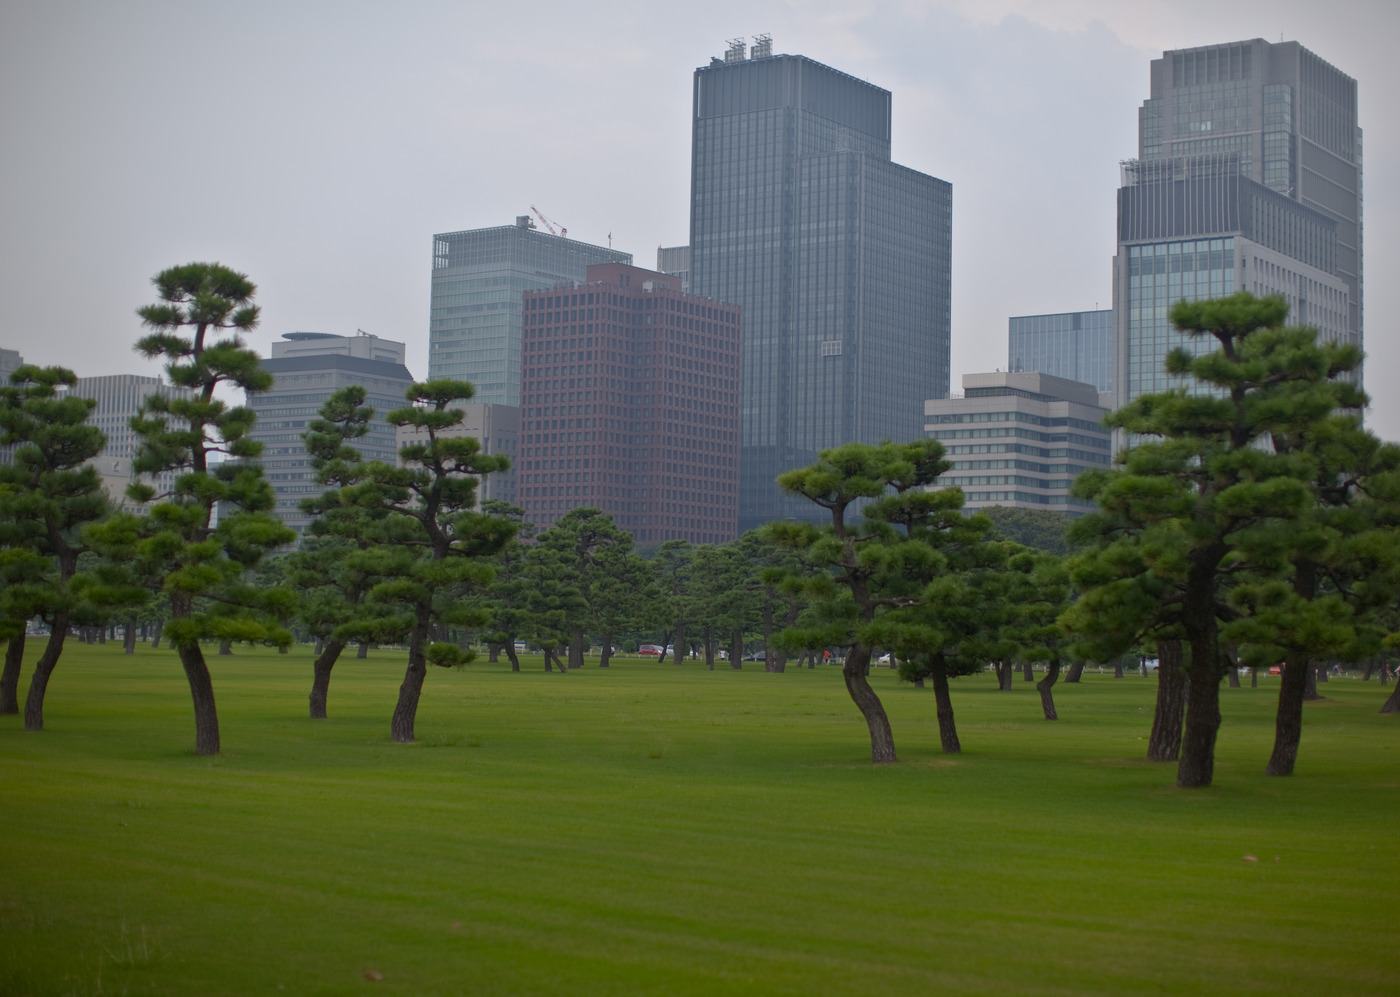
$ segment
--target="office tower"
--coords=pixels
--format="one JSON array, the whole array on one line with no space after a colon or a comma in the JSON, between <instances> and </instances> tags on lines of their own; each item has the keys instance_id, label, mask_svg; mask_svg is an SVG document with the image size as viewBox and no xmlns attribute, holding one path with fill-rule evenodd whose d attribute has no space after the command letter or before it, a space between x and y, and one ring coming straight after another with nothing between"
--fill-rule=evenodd
<instances>
[{"instance_id":1,"label":"office tower","mask_svg":"<svg viewBox=\"0 0 1400 997\"><path fill-rule=\"evenodd\" d=\"M471 382L476 389L475 402L519 406L521 294L525 291L582 281L589 264L611 262L631 264L632 255L535 230L528 216L518 216L514 225L434 235L429 338L429 380L452 378Z\"/></svg>"},{"instance_id":2,"label":"office tower","mask_svg":"<svg viewBox=\"0 0 1400 997\"><path fill-rule=\"evenodd\" d=\"M821 512L811 503L782 495L774 480L779 473L814 462L820 450L852 441L909 440L922 435L924 399L948 394L950 342L951 185L890 161L891 93L802 56L771 54L771 41L762 35L748 59L742 40L694 74L690 286L693 293L742 306L744 318L742 434L739 527L743 531L777 518L813 518Z\"/></svg>"},{"instance_id":3,"label":"office tower","mask_svg":"<svg viewBox=\"0 0 1400 997\"><path fill-rule=\"evenodd\" d=\"M451 406L463 413L461 424L436 432L439 439L470 438L477 440L482 454L507 456L511 462L511 469L479 477L476 499L478 507L488 500L500 500L514 505L518 504L516 467L517 463L520 410L517 406L497 405L472 401ZM408 425L397 427L396 444L399 450L411 443L425 443L429 437L425 429Z\"/></svg>"},{"instance_id":4,"label":"office tower","mask_svg":"<svg viewBox=\"0 0 1400 997\"><path fill-rule=\"evenodd\" d=\"M1227 295L1237 290L1285 295L1291 307L1290 322L1318 327L1323 338L1363 345L1362 144L1358 123L1356 82L1297 43L1256 40L1168 52L1151 64L1150 93L1139 113L1139 158L1125 163L1118 199L1118 250L1114 266L1115 392L1118 403L1177 384L1162 369L1164 355L1177 345L1201 351L1210 344L1189 342L1172 330L1166 312L1176 300Z\"/></svg>"},{"instance_id":5,"label":"office tower","mask_svg":"<svg viewBox=\"0 0 1400 997\"><path fill-rule=\"evenodd\" d=\"M657 254L657 271L681 279L681 291L689 293L690 259L690 246L684 246L680 247L658 247Z\"/></svg>"},{"instance_id":6,"label":"office tower","mask_svg":"<svg viewBox=\"0 0 1400 997\"><path fill-rule=\"evenodd\" d=\"M177 473L169 470L153 477L133 475L132 464L140 445L140 439L130 425L131 419L138 414L149 395L160 395L167 398L194 397L194 390L171 386L158 377L135 375L102 375L79 378L70 390L74 396L91 399L96 403L86 422L102 431L106 439L103 449L92 462L102 477L104 489L115 504L135 508L125 497L126 486L139 478L155 487L158 499L173 491Z\"/></svg>"},{"instance_id":7,"label":"office tower","mask_svg":"<svg viewBox=\"0 0 1400 997\"><path fill-rule=\"evenodd\" d=\"M290 332L272 344L272 356L261 363L276 378L270 391L247 394L246 403L258 417L249 436L264 445L259 461L276 494L275 515L301 536L312 519L298 507L303 499L321 494L325 487L316 482L303 436L330 395L341 388L357 385L366 389L366 404L376 410L367 435L352 443L366 461L377 460L393 464L397 458L395 427L384 421L387 412L407 405L405 394L414 379L404 364L405 344L362 332L352 337L313 332Z\"/></svg>"},{"instance_id":8,"label":"office tower","mask_svg":"<svg viewBox=\"0 0 1400 997\"><path fill-rule=\"evenodd\" d=\"M15 350L0 348L0 384L8 384L10 375L24 363L23 358L19 352Z\"/></svg>"},{"instance_id":9,"label":"office tower","mask_svg":"<svg viewBox=\"0 0 1400 997\"><path fill-rule=\"evenodd\" d=\"M521 431L518 493L531 521L544 528L575 506L593 506L608 513L641 544L685 537L700 544L731 541L736 535L742 314L739 308L681 292L679 278L619 264L589 266L586 284L525 293Z\"/></svg>"},{"instance_id":10,"label":"office tower","mask_svg":"<svg viewBox=\"0 0 1400 997\"><path fill-rule=\"evenodd\" d=\"M1073 479L1084 470L1109 466L1111 433L1100 424L1107 410L1099 406L1097 386L1038 372L998 372L963 375L964 397L926 400L925 404L926 434L943 442L953 467L938 479L941 487L961 486L966 498L965 509L974 510L994 505L1060 511L1078 515L1093 509L1092 503L1073 498L1068 492Z\"/></svg>"},{"instance_id":11,"label":"office tower","mask_svg":"<svg viewBox=\"0 0 1400 997\"><path fill-rule=\"evenodd\" d=\"M1093 384L1100 393L1112 393L1113 345L1112 309L1013 317L1009 318L1008 353L1008 369L1012 371L1041 372L1069 380Z\"/></svg>"}]
</instances>

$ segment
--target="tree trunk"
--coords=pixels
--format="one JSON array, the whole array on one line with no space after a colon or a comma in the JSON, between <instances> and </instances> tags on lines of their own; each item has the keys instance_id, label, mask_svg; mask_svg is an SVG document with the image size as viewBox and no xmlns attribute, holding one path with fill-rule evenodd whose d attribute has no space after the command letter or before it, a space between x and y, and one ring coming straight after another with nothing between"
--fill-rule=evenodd
<instances>
[{"instance_id":1,"label":"tree trunk","mask_svg":"<svg viewBox=\"0 0 1400 997\"><path fill-rule=\"evenodd\" d=\"M1379 712L1383 714L1387 714L1400 712L1400 683L1397 683L1395 689L1389 696L1383 704Z\"/></svg>"},{"instance_id":2,"label":"tree trunk","mask_svg":"<svg viewBox=\"0 0 1400 997\"><path fill-rule=\"evenodd\" d=\"M762 610L761 619L761 628L764 652L764 670L770 674L784 670L778 666L776 653L773 649L773 635L774 625L771 599L765 599ZM766 590L766 594L771 597L771 591Z\"/></svg>"},{"instance_id":3,"label":"tree trunk","mask_svg":"<svg viewBox=\"0 0 1400 997\"><path fill-rule=\"evenodd\" d=\"M870 686L866 677L871 650L858 644L852 646L846 658L843 669L844 680L849 693L865 720L870 733L872 762L877 764L897 761L889 721L878 696Z\"/></svg>"},{"instance_id":4,"label":"tree trunk","mask_svg":"<svg viewBox=\"0 0 1400 997\"><path fill-rule=\"evenodd\" d=\"M1123 656L1119 655L1113 659L1114 679L1121 679L1124 677Z\"/></svg>"},{"instance_id":5,"label":"tree trunk","mask_svg":"<svg viewBox=\"0 0 1400 997\"><path fill-rule=\"evenodd\" d=\"M1329 681L1329 668L1326 664L1314 667L1317 682L1325 683Z\"/></svg>"},{"instance_id":6,"label":"tree trunk","mask_svg":"<svg viewBox=\"0 0 1400 997\"><path fill-rule=\"evenodd\" d=\"M220 641L218 654L223 656L232 655L232 641L228 637Z\"/></svg>"},{"instance_id":7,"label":"tree trunk","mask_svg":"<svg viewBox=\"0 0 1400 997\"><path fill-rule=\"evenodd\" d=\"M50 629L50 635L44 651L35 665L25 705L24 724L26 731L36 732L43 730L43 707L48 681L60 657L67 636L69 616L65 610L56 613Z\"/></svg>"},{"instance_id":8,"label":"tree trunk","mask_svg":"<svg viewBox=\"0 0 1400 997\"><path fill-rule=\"evenodd\" d=\"M319 636L313 637L313 654L319 656L323 651L325 644L325 639Z\"/></svg>"},{"instance_id":9,"label":"tree trunk","mask_svg":"<svg viewBox=\"0 0 1400 997\"><path fill-rule=\"evenodd\" d=\"M612 654L612 646L611 642L612 634L610 630L605 630L601 635L601 641L599 667L604 668L609 667Z\"/></svg>"},{"instance_id":10,"label":"tree trunk","mask_svg":"<svg viewBox=\"0 0 1400 997\"><path fill-rule=\"evenodd\" d=\"M543 652L544 667L546 672L553 672L554 670L552 659L551 650L549 646L546 646L542 648Z\"/></svg>"},{"instance_id":11,"label":"tree trunk","mask_svg":"<svg viewBox=\"0 0 1400 997\"><path fill-rule=\"evenodd\" d=\"M1024 681L1031 682L1035 682L1033 662L1029 660L1024 660L1021 666Z\"/></svg>"},{"instance_id":12,"label":"tree trunk","mask_svg":"<svg viewBox=\"0 0 1400 997\"><path fill-rule=\"evenodd\" d=\"M415 725L416 713L426 673L427 616L425 611L420 610L418 623L410 639L409 659L404 678L391 722L391 738L396 743L413 743L415 739Z\"/></svg>"},{"instance_id":13,"label":"tree trunk","mask_svg":"<svg viewBox=\"0 0 1400 997\"><path fill-rule=\"evenodd\" d=\"M1309 666L1305 670L1305 689L1303 697L1304 701L1318 701L1326 698L1317 691L1317 675L1316 670L1309 661Z\"/></svg>"},{"instance_id":14,"label":"tree trunk","mask_svg":"<svg viewBox=\"0 0 1400 997\"><path fill-rule=\"evenodd\" d=\"M495 643L488 643L488 663L498 663L502 645Z\"/></svg>"},{"instance_id":15,"label":"tree trunk","mask_svg":"<svg viewBox=\"0 0 1400 997\"><path fill-rule=\"evenodd\" d=\"M585 635L582 630L574 630L568 649L568 666L572 669L581 669L584 665L584 647Z\"/></svg>"},{"instance_id":16,"label":"tree trunk","mask_svg":"<svg viewBox=\"0 0 1400 997\"><path fill-rule=\"evenodd\" d=\"M1075 659L1067 670L1064 681L1067 683L1079 683L1086 663L1083 659Z\"/></svg>"},{"instance_id":17,"label":"tree trunk","mask_svg":"<svg viewBox=\"0 0 1400 997\"><path fill-rule=\"evenodd\" d=\"M705 659L708 669L714 671L715 655L715 639L712 631L707 629L704 634L704 638L703 642Z\"/></svg>"},{"instance_id":18,"label":"tree trunk","mask_svg":"<svg viewBox=\"0 0 1400 997\"><path fill-rule=\"evenodd\" d=\"M327 641L321 654L318 655L313 663L313 685L309 697L310 719L326 719L326 715L328 688L332 669L342 651L349 641L333 639Z\"/></svg>"},{"instance_id":19,"label":"tree trunk","mask_svg":"<svg viewBox=\"0 0 1400 997\"><path fill-rule=\"evenodd\" d=\"M152 649L158 649L160 643L163 627L163 618L156 621L153 628L151 644Z\"/></svg>"},{"instance_id":20,"label":"tree trunk","mask_svg":"<svg viewBox=\"0 0 1400 997\"><path fill-rule=\"evenodd\" d=\"M1388 682L1389 673L1388 662L1383 661L1380 668L1379 677L1379 682L1381 687L1385 687Z\"/></svg>"},{"instance_id":21,"label":"tree trunk","mask_svg":"<svg viewBox=\"0 0 1400 997\"><path fill-rule=\"evenodd\" d=\"M993 663L994 667L994 671L998 681L998 691L1012 691L1012 666L1010 662L998 660Z\"/></svg>"},{"instance_id":22,"label":"tree trunk","mask_svg":"<svg viewBox=\"0 0 1400 997\"><path fill-rule=\"evenodd\" d=\"M124 654L132 656L135 652L137 637L137 622L134 617L127 619L124 630Z\"/></svg>"},{"instance_id":23,"label":"tree trunk","mask_svg":"<svg viewBox=\"0 0 1400 997\"><path fill-rule=\"evenodd\" d=\"M674 653L675 662L678 666L683 662L687 645L685 627L684 623L678 623L675 628Z\"/></svg>"},{"instance_id":24,"label":"tree trunk","mask_svg":"<svg viewBox=\"0 0 1400 997\"><path fill-rule=\"evenodd\" d=\"M17 692L25 645L25 635L22 630L18 635L10 638L7 643L3 673L0 673L0 715L17 715L19 711Z\"/></svg>"},{"instance_id":25,"label":"tree trunk","mask_svg":"<svg viewBox=\"0 0 1400 997\"><path fill-rule=\"evenodd\" d=\"M1367 659L1364 664L1362 681L1365 682L1370 681L1372 674L1375 669L1375 658Z\"/></svg>"},{"instance_id":26,"label":"tree trunk","mask_svg":"<svg viewBox=\"0 0 1400 997\"><path fill-rule=\"evenodd\" d=\"M1232 660L1225 661L1226 674L1230 688L1241 688L1238 672L1238 665Z\"/></svg>"},{"instance_id":27,"label":"tree trunk","mask_svg":"<svg viewBox=\"0 0 1400 997\"><path fill-rule=\"evenodd\" d=\"M520 665L513 641L513 639L505 644L504 649L507 656L511 663L511 672L520 672Z\"/></svg>"},{"instance_id":28,"label":"tree trunk","mask_svg":"<svg viewBox=\"0 0 1400 997\"><path fill-rule=\"evenodd\" d=\"M220 735L212 684L206 661L197 639L176 645L190 688L193 702L196 728L196 740L195 753L201 755L216 755L220 753Z\"/></svg>"},{"instance_id":29,"label":"tree trunk","mask_svg":"<svg viewBox=\"0 0 1400 997\"><path fill-rule=\"evenodd\" d=\"M807 669L815 669L817 657L815 650L809 649L805 652L807 656Z\"/></svg>"},{"instance_id":30,"label":"tree trunk","mask_svg":"<svg viewBox=\"0 0 1400 997\"><path fill-rule=\"evenodd\" d=\"M1176 761L1179 757L1186 704L1187 678L1183 663L1183 646L1181 640L1163 640L1158 642L1158 690L1147 754L1149 761Z\"/></svg>"},{"instance_id":31,"label":"tree trunk","mask_svg":"<svg viewBox=\"0 0 1400 997\"><path fill-rule=\"evenodd\" d=\"M735 670L741 670L743 661L743 632L742 628L736 628L732 631L730 650L730 658L731 668Z\"/></svg>"},{"instance_id":32,"label":"tree trunk","mask_svg":"<svg viewBox=\"0 0 1400 997\"><path fill-rule=\"evenodd\" d=\"M940 737L942 751L947 754L961 753L960 742L957 734L953 709L951 702L948 679L945 668L936 667L932 675Z\"/></svg>"},{"instance_id":33,"label":"tree trunk","mask_svg":"<svg viewBox=\"0 0 1400 997\"><path fill-rule=\"evenodd\" d=\"M362 660L367 659L368 655L369 646L368 642L361 642L358 644L356 656L357 660Z\"/></svg>"},{"instance_id":34,"label":"tree trunk","mask_svg":"<svg viewBox=\"0 0 1400 997\"><path fill-rule=\"evenodd\" d=\"M1059 676L1061 665L1059 658L1053 658L1049 664L1044 678L1036 683L1036 688L1040 694L1045 719L1053 721L1058 719L1053 700L1052 688Z\"/></svg>"},{"instance_id":35,"label":"tree trunk","mask_svg":"<svg viewBox=\"0 0 1400 997\"><path fill-rule=\"evenodd\" d=\"M1251 669L1251 688L1258 688L1258 676L1259 670L1257 666L1253 666Z\"/></svg>"},{"instance_id":36,"label":"tree trunk","mask_svg":"<svg viewBox=\"0 0 1400 997\"><path fill-rule=\"evenodd\" d=\"M1221 671L1220 653L1214 635L1213 605L1205 611L1212 613L1207 636L1197 636L1191 640L1191 665L1188 673L1187 706L1178 771L1177 784L1179 788L1202 788L1210 785L1213 778L1214 749L1221 721L1219 702Z\"/></svg>"},{"instance_id":37,"label":"tree trunk","mask_svg":"<svg viewBox=\"0 0 1400 997\"><path fill-rule=\"evenodd\" d=\"M1310 657L1303 652L1294 651L1284 666L1281 678L1276 717L1275 743L1266 770L1267 775L1287 776L1293 773L1301 737L1303 705L1306 698L1308 676L1314 673Z\"/></svg>"},{"instance_id":38,"label":"tree trunk","mask_svg":"<svg viewBox=\"0 0 1400 997\"><path fill-rule=\"evenodd\" d=\"M107 641L107 628L106 625L96 628L97 636L97 643L104 646Z\"/></svg>"}]
</instances>

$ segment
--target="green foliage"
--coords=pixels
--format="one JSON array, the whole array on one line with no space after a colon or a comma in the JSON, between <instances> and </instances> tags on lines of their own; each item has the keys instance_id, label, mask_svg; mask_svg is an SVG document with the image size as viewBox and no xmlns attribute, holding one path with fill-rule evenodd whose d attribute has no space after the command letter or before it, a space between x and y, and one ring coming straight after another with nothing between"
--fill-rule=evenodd
<instances>
[{"instance_id":1,"label":"green foliage","mask_svg":"<svg viewBox=\"0 0 1400 997\"><path fill-rule=\"evenodd\" d=\"M1065 534L1074 519L1067 513L1046 509L1029 509L1001 506L992 506L978 510L991 520L996 532L1001 538L1021 545L1059 555L1068 554L1069 548Z\"/></svg>"}]
</instances>

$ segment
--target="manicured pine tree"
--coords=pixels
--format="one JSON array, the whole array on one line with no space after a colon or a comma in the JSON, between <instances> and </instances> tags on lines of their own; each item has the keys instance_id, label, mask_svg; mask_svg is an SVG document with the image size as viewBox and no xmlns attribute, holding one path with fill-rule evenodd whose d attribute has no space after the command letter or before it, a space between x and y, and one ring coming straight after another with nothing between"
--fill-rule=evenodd
<instances>
[{"instance_id":1,"label":"manicured pine tree","mask_svg":"<svg viewBox=\"0 0 1400 997\"><path fill-rule=\"evenodd\" d=\"M391 721L391 737L398 743L414 742L416 713L429 664L445 667L465 665L475 654L438 637L449 626L479 626L487 621L480 603L463 598L469 592L483 592L494 576L489 561L515 534L515 522L476 510L478 476L510 468L507 457L483 454L478 440L445 432L461 424L463 412L452 403L472 398L474 386L462 381L440 380L416 383L406 391L407 406L387 413L386 422L399 427L411 427L413 438L398 451L403 467L371 462L362 483L344 489L346 502L386 510L381 543L364 552L365 569L383 579L371 590L370 598L394 612L365 622L365 637L409 639L409 660Z\"/></svg>"},{"instance_id":2,"label":"manicured pine tree","mask_svg":"<svg viewBox=\"0 0 1400 997\"><path fill-rule=\"evenodd\" d=\"M805 582L812 604L812 626L787 630L786 643L807 647L844 646L849 648L842 668L847 690L869 728L872 762L883 763L897 760L888 716L867 678L873 647L897 644L896 622L880 618L924 601L926 587L942 573L946 560L937 547L946 532L966 528L960 512L963 499L960 489L927 490L949 466L940 442L927 439L900 444L849 444L823 451L814 465L782 474L777 481L783 490L806 498L829 513L830 523L821 527L792 521L769 523L764 534L773 543L801 553L818 571ZM974 528L984 533L991 524L975 517Z\"/></svg>"},{"instance_id":3,"label":"manicured pine tree","mask_svg":"<svg viewBox=\"0 0 1400 997\"><path fill-rule=\"evenodd\" d=\"M1297 434L1355 403L1357 391L1339 377L1358 365L1361 353L1351 346L1316 343L1315 337L1282 327L1289 307L1281 297L1259 299L1244 291L1226 298L1178 303L1170 312L1175 327L1193 338L1213 340L1217 349L1199 356L1181 348L1167 355L1167 372L1190 380L1191 387L1140 397L1108 418L1108 423L1144 441L1121 454L1118 468L1081 475L1075 493L1095 501L1101 510L1076 522L1072 536L1099 546L1075 562L1076 583L1086 591L1069 618L1079 630L1145 634L1173 620L1189 646L1189 688L1177 784L1186 788L1207 786L1212 781L1215 743L1220 725L1219 686L1225 670L1220 621L1233 615L1228 602L1232 569L1244 531L1268 521L1292 522L1309 515L1315 500L1310 486L1316 465L1306 454L1276 452L1270 436Z\"/></svg>"},{"instance_id":4,"label":"manicured pine tree","mask_svg":"<svg viewBox=\"0 0 1400 997\"><path fill-rule=\"evenodd\" d=\"M6 586L5 607L17 653L12 663L8 655L0 704L8 707L16 692L25 620L37 615L50 626L50 637L34 668L24 710L25 730L42 731L45 694L83 595L84 579L79 572L79 558L88 548L81 534L83 527L107 515L111 510L95 467L89 463L106 444L102 431L85 423L96 402L67 393L78 378L66 368L26 365L13 372L9 385L0 389L0 443L14 447L11 464L0 467L0 547Z\"/></svg>"},{"instance_id":5,"label":"manicured pine tree","mask_svg":"<svg viewBox=\"0 0 1400 997\"><path fill-rule=\"evenodd\" d=\"M275 497L256 460L263 446L248 436L256 416L249 407L230 406L218 396L220 389L267 390L274 379L240 335L256 327L260 310L251 302L256 288L247 276L216 263L192 263L164 270L152 279L161 301L137 310L145 326L156 331L137 341L136 350L150 359L163 359L168 380L192 396L150 395L131 424L141 441L133 470L148 475L175 472L174 491L159 496L150 484L134 484L127 490L131 499L150 504L144 516L119 515L89 532L94 546L123 571L122 583L138 582L168 595L170 611L163 632L179 655L193 698L197 754L212 755L220 752L220 732L212 682L201 644L202 639L288 644L292 635L276 621L290 612L293 603L288 590L253 585L246 576L267 553L294 540L295 534L271 515Z\"/></svg>"},{"instance_id":6,"label":"manicured pine tree","mask_svg":"<svg viewBox=\"0 0 1400 997\"><path fill-rule=\"evenodd\" d=\"M534 526L525 520L526 510L501 500L487 500L482 507L487 514L513 521L516 525L516 533L490 560L495 573L486 595L490 619L487 640L493 646L503 648L514 672L520 672L520 662L515 646L517 640L531 631L529 612L531 586L527 568L528 542L534 535Z\"/></svg>"}]
</instances>

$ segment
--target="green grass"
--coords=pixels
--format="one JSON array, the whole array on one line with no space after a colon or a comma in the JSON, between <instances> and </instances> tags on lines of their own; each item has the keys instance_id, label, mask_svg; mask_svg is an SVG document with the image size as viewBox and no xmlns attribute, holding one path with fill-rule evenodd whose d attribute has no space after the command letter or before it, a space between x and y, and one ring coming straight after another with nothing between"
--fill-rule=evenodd
<instances>
[{"instance_id":1,"label":"green grass","mask_svg":"<svg viewBox=\"0 0 1400 997\"><path fill-rule=\"evenodd\" d=\"M310 653L211 655L225 754L195 757L188 691L172 653L70 646L51 683L43 734L23 734L18 717L0 717L0 994L626 994L753 994L1394 993L1395 832L1400 828L1399 718L1376 714L1385 693L1373 682L1332 681L1326 702L1309 705L1298 775L1265 779L1276 684L1226 691L1215 786L1202 792L1174 789L1174 767L1142 762L1155 681L1095 675L1057 690L1061 721L1046 724L1029 683L1001 694L984 675L954 683L964 756L940 754L931 693L898 685L887 669L871 676L891 715L901 762L872 768L865 731L834 667L776 675L627 661L564 675L485 664L429 674L418 716L419 745L394 746L387 731L403 660L388 652L336 666L328 722L306 719Z\"/></svg>"}]
</instances>

